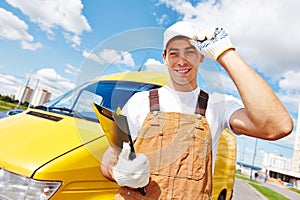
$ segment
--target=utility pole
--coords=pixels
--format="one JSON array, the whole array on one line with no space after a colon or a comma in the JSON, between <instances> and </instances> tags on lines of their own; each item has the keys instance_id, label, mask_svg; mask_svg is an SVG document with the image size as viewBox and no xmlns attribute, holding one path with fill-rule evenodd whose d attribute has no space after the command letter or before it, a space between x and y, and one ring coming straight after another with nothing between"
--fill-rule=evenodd
<instances>
[{"instance_id":1,"label":"utility pole","mask_svg":"<svg viewBox=\"0 0 300 200\"><path fill-rule=\"evenodd\" d=\"M142 71L142 69L145 63L148 56L149 52L147 52L141 65L138 69L137 71Z\"/></svg>"},{"instance_id":2,"label":"utility pole","mask_svg":"<svg viewBox=\"0 0 300 200\"><path fill-rule=\"evenodd\" d=\"M258 140L256 137L255 141L256 139L255 143L254 154L253 155L252 164L251 168L250 179L252 179L252 171L254 166L256 154L257 148L257 144Z\"/></svg>"},{"instance_id":3,"label":"utility pole","mask_svg":"<svg viewBox=\"0 0 300 200\"><path fill-rule=\"evenodd\" d=\"M20 100L19 101L16 107L17 110L20 106L22 102L26 92L26 90L29 84L31 77L31 73L28 78L24 89Z\"/></svg>"},{"instance_id":4,"label":"utility pole","mask_svg":"<svg viewBox=\"0 0 300 200\"><path fill-rule=\"evenodd\" d=\"M32 99L36 96L34 95L37 94L37 90L39 82L39 80L38 78L35 86L34 92L31 98L30 97L30 101L28 105L28 108L30 108L32 101L33 100L35 99Z\"/></svg>"}]
</instances>

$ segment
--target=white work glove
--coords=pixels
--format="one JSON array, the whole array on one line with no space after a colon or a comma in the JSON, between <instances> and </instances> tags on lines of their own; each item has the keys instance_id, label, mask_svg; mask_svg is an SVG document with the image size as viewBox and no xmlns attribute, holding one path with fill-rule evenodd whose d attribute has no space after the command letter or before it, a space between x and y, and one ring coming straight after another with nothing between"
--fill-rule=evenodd
<instances>
[{"instance_id":1,"label":"white work glove","mask_svg":"<svg viewBox=\"0 0 300 200\"><path fill-rule=\"evenodd\" d=\"M117 163L112 169L113 174L116 182L121 186L127 186L133 188L138 188L146 186L149 182L150 173L150 169L149 162L147 158L144 154L136 154L136 158L132 159L134 160L129 160L130 148L129 144L124 142L123 144L123 148L121 152L118 157L118 161Z\"/></svg>"},{"instance_id":2,"label":"white work glove","mask_svg":"<svg viewBox=\"0 0 300 200\"><path fill-rule=\"evenodd\" d=\"M229 35L227 34L223 28L213 27L201 32L194 37L193 39L197 41L197 45L200 52L202 54L206 57L211 58L216 60L227 50L231 49L235 49L235 48L231 42Z\"/></svg>"}]
</instances>

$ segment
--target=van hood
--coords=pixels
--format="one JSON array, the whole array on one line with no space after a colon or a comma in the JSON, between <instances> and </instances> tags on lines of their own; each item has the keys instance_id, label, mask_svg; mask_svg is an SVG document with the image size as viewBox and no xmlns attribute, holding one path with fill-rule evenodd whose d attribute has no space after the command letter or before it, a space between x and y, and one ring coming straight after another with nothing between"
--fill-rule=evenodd
<instances>
[{"instance_id":1,"label":"van hood","mask_svg":"<svg viewBox=\"0 0 300 200\"><path fill-rule=\"evenodd\" d=\"M103 132L98 123L66 116L33 109L29 109L22 113L2 119L0 121L0 167L12 172L29 177L33 175L35 171L43 165L56 158L83 145L84 144L103 136Z\"/></svg>"}]
</instances>

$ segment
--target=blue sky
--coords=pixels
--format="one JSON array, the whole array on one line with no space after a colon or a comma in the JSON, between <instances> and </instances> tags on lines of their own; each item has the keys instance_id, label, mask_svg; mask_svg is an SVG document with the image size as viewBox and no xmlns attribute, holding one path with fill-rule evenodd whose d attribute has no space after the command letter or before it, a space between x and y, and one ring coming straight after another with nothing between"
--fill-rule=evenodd
<instances>
[{"instance_id":1,"label":"blue sky","mask_svg":"<svg viewBox=\"0 0 300 200\"><path fill-rule=\"evenodd\" d=\"M194 22L202 29L217 25L224 27L231 36L233 42L239 52L248 63L267 80L296 121L300 94L300 70L299 63L300 39L299 12L300 2L292 0L283 1L277 0L234 0L213 1L155 0L117 0L113 1L71 0L32 0L28 1L4 0L0 2L0 94L16 94L18 88L25 84L29 74L33 74L29 85L35 87L36 77L40 79L39 86L49 90L55 97L76 86L79 82L91 77L87 65L94 63L101 63L107 67L107 63L114 63L113 67L117 66L118 70L136 70L145 60L145 67L162 67L161 52L162 39L159 34L165 28L178 20L185 20ZM222 85L227 93L235 95L237 94L234 86L224 71L217 65L211 61L208 62L201 75L208 77L217 77L222 81ZM292 148L296 127L292 135L276 142L289 148L282 148L269 142L259 141L260 148L267 152L274 147L279 152L288 156L292 155ZM148 54L147 45L143 46L144 50L138 50L135 45L146 39L156 44L150 47L156 50ZM128 31L137 37L129 47L124 47L123 41L127 41ZM246 138L249 146L243 147L253 152L254 140ZM240 137L239 145L243 145L244 138ZM94 76L99 76L103 71L99 70ZM214 66L215 70L211 70L210 66Z\"/></svg>"}]
</instances>

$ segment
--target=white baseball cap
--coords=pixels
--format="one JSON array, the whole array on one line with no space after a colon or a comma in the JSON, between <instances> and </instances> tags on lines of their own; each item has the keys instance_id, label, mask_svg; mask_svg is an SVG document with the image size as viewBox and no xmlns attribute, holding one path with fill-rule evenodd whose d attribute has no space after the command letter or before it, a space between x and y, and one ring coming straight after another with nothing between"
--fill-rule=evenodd
<instances>
[{"instance_id":1,"label":"white baseball cap","mask_svg":"<svg viewBox=\"0 0 300 200\"><path fill-rule=\"evenodd\" d=\"M183 21L178 21L166 29L164 33L163 44L163 50L165 50L168 43L171 39L177 36L185 36L191 39L193 39L194 36L197 36L197 32L198 34L199 32L195 24L189 22Z\"/></svg>"}]
</instances>

